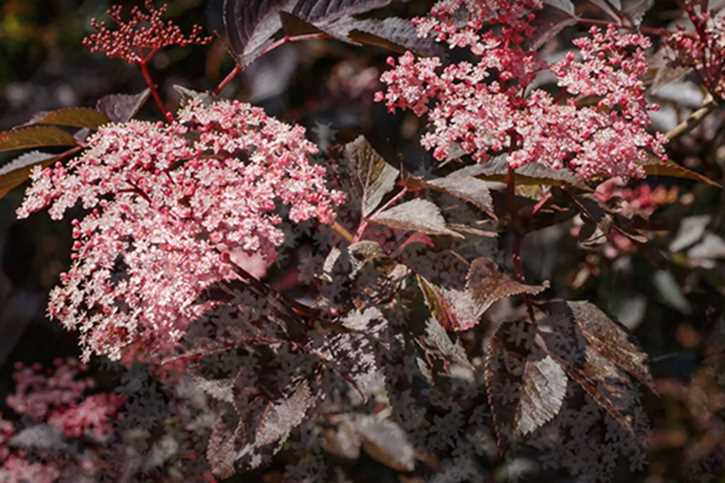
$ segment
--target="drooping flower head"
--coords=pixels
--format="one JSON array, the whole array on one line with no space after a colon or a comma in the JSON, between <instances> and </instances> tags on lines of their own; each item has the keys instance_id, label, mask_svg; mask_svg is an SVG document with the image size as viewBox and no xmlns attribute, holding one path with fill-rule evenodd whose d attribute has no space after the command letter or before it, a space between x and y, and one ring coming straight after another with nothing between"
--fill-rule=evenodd
<instances>
[{"instance_id":1,"label":"drooping flower head","mask_svg":"<svg viewBox=\"0 0 725 483\"><path fill-rule=\"evenodd\" d=\"M110 58L117 58L132 64L138 64L148 61L158 50L171 46L205 45L211 42L211 37L202 35L202 27L196 24L188 36L184 34L180 28L171 21L163 20L168 8L165 4L158 8L154 6L153 0L145 0L145 11L136 6L132 7L128 19L124 18L123 5L114 5L107 11L107 15L116 26L113 30L103 22L95 18L91 20L91 27L96 31L83 40L83 44L92 52L102 52Z\"/></svg>"},{"instance_id":2,"label":"drooping flower head","mask_svg":"<svg viewBox=\"0 0 725 483\"><path fill-rule=\"evenodd\" d=\"M389 109L410 109L418 116L427 115L430 129L420 141L439 160L465 155L483 163L495 155L506 154L513 169L535 162L557 169L568 168L583 178L640 177L645 173L637 162L649 153L664 157L663 138L648 133L649 122L648 110L655 108L646 102L644 85L641 79L647 68L644 52L651 44L647 38L638 34L623 34L614 27L603 30L592 27L588 36L574 41L580 56L572 53L550 67L538 59L536 51L528 47L525 38L533 32L530 23L541 1L521 2L446 0L436 3L429 18L417 20L419 35L431 36L453 48L466 48L476 61L463 61L444 66L438 58L416 59L410 51L397 60L388 59L393 68L380 76L387 90L376 95L376 100L386 103ZM544 90L529 88L535 77L542 69L550 69L563 93L556 98ZM594 105L579 102L586 97L594 97Z\"/></svg>"},{"instance_id":3,"label":"drooping flower head","mask_svg":"<svg viewBox=\"0 0 725 483\"><path fill-rule=\"evenodd\" d=\"M221 281L235 278L235 259L259 255L269 264L275 259L277 246L284 242L282 206L288 207L288 219L295 223L313 219L326 224L335 221L335 207L343 202L343 194L326 188L324 167L312 164L310 158L318 149L305 138L304 128L290 126L269 117L261 109L235 101L222 101L206 106L194 100L179 112L179 120L169 124L134 121L104 126L87 141L88 151L64 165L33 171L33 182L18 213L21 218L47 207L52 218L60 219L67 209L80 202L89 213L74 223L73 265L50 295L49 314L80 334L86 360L95 352L119 360L130 345L141 346L146 354L162 356L180 340L189 326L210 308L210 302L199 301L206 288Z\"/></svg>"}]
</instances>

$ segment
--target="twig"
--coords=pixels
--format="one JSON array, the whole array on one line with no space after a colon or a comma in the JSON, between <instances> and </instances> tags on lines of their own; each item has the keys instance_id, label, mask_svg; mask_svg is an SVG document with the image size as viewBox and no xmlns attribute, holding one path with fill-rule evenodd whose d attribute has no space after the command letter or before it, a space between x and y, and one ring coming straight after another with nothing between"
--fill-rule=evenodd
<instances>
[{"instance_id":1,"label":"twig","mask_svg":"<svg viewBox=\"0 0 725 483\"><path fill-rule=\"evenodd\" d=\"M307 34L295 36L284 36L271 44L260 53L258 57L263 56L284 45L300 41L311 40L319 40L331 38L328 34L322 33L313 33L311 34ZM235 66L212 92L212 96L218 96L226 87L233 80L244 70L238 62Z\"/></svg>"},{"instance_id":2,"label":"twig","mask_svg":"<svg viewBox=\"0 0 725 483\"><path fill-rule=\"evenodd\" d=\"M670 142L676 139L692 130L702 122L704 118L718 107L718 103L711 94L708 93L701 107L692 113L682 122L666 133L665 136Z\"/></svg>"},{"instance_id":3,"label":"twig","mask_svg":"<svg viewBox=\"0 0 725 483\"><path fill-rule=\"evenodd\" d=\"M345 227L341 225L337 222L336 222L331 225L332 230L334 231L349 243L354 243L354 236Z\"/></svg>"}]
</instances>

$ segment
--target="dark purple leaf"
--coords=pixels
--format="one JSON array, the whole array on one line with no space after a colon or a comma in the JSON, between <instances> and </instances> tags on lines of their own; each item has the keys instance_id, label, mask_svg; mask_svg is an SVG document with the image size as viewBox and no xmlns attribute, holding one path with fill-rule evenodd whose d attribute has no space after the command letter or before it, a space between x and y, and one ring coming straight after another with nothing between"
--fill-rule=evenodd
<instances>
[{"instance_id":1,"label":"dark purple leaf","mask_svg":"<svg viewBox=\"0 0 725 483\"><path fill-rule=\"evenodd\" d=\"M129 122L141 109L149 97L150 93L150 89L146 89L138 94L115 94L106 96L99 99L96 106L98 110L106 115L111 121L119 123Z\"/></svg>"},{"instance_id":2,"label":"dark purple leaf","mask_svg":"<svg viewBox=\"0 0 725 483\"><path fill-rule=\"evenodd\" d=\"M514 438L532 433L556 417L561 409L567 389L568 378L560 364L535 344L535 326L525 322L510 322L502 324L486 343L484 348L485 354L484 374L488 398L500 443L505 444Z\"/></svg>"}]
</instances>

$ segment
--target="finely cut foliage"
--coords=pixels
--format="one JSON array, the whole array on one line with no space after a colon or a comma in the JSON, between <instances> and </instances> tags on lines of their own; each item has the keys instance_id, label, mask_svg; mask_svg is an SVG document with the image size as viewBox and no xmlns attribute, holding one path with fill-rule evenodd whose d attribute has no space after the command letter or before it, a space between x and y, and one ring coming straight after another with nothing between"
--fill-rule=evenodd
<instances>
[{"instance_id":1,"label":"finely cut foliage","mask_svg":"<svg viewBox=\"0 0 725 483\"><path fill-rule=\"evenodd\" d=\"M47 314L78 336L82 363L57 359L53 368L17 365L0 423L0 482L193 482L248 481L337 482L378 480L443 483L485 481L681 481L659 463L644 471L651 447L687 455L684 473L722 475L723 453L715 363L693 383L655 379L673 354L651 354L637 346L628 329L666 309L710 326L724 314L707 300L723 292L719 272L725 252L716 216L688 217L673 240L667 236L686 208L714 195L645 176L654 173L719 186L710 174L723 166L715 110L722 97L722 21L700 1L684 5L695 31L652 28L648 0L522 0L438 0L426 16L410 19L385 15L420 11L420 3L383 0L235 0L217 1L235 67L211 91L197 92L204 81L158 88L149 70L176 61L155 57L162 48L210 44L197 26L187 35L149 0L126 16L118 5L108 11L112 27L95 20L84 44L92 51L135 65L147 86L140 94L110 94L89 105L39 112L23 126L0 133L0 151L27 151L0 167L0 196L30 178L18 219L45 210L53 221L72 216L71 263L50 295ZM270 109L298 106L274 117L246 102L222 99L242 72L253 99L284 91L297 75L322 69L332 76L313 89L269 103ZM679 326L671 334L641 332L663 353L675 338L690 364L694 354L715 360L722 348L701 339L693 327ZM673 432L650 433L648 415L659 393L678 399L676 412L693 416ZM670 67L690 69L694 103L668 102L660 88ZM375 55L354 56L338 39L359 49L373 46L398 52L386 69ZM289 49L254 66L255 60L284 45L314 39L309 49ZM659 303L623 308L631 292L645 300L656 289ZM404 121L372 107L374 100L411 113ZM668 47L676 56L652 65L651 46ZM302 127L278 119L318 122L314 145ZM205 67L214 76L223 40L211 48ZM164 121L146 120L150 98ZM44 243L35 262L53 266ZM176 91L180 108L169 109L165 93ZM0 239L3 266L15 263L7 256L4 237ZM10 353L14 343L1 342L0 360ZM354 131L370 119L370 138ZM680 292L697 293L698 309ZM0 300L5 300L5 274L0 274Z\"/></svg>"}]
</instances>

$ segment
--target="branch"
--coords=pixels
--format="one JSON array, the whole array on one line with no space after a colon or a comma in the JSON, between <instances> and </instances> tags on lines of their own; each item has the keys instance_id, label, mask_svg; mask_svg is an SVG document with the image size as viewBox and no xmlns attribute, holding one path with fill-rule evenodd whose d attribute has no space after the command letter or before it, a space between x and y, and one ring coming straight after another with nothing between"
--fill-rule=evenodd
<instances>
[{"instance_id":1,"label":"branch","mask_svg":"<svg viewBox=\"0 0 725 483\"><path fill-rule=\"evenodd\" d=\"M316 40L329 39L330 35L323 33L313 33L311 34L307 34L295 36L285 36L272 43L259 54L258 57L263 56L284 45L300 41L309 40ZM244 70L238 62L235 66L212 92L212 96L219 96L226 86Z\"/></svg>"},{"instance_id":2,"label":"branch","mask_svg":"<svg viewBox=\"0 0 725 483\"><path fill-rule=\"evenodd\" d=\"M691 114L688 118L666 133L665 136L669 142L670 142L691 131L701 123L705 117L717 108L719 104L718 103L711 94L708 94L700 108Z\"/></svg>"}]
</instances>

